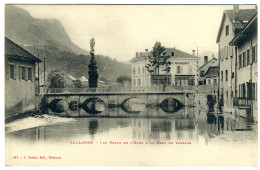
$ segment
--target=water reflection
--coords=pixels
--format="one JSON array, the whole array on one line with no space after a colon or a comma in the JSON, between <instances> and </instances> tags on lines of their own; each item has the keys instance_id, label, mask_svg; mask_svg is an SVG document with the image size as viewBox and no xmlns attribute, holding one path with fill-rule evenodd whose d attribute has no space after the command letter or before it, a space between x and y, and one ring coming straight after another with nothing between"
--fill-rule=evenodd
<instances>
[{"instance_id":1,"label":"water reflection","mask_svg":"<svg viewBox=\"0 0 260 170\"><path fill-rule=\"evenodd\" d=\"M104 111L106 106L104 102L104 101L101 100L97 98L90 98L86 100L85 100L81 106L85 111L91 114L98 114Z\"/></svg>"},{"instance_id":2,"label":"water reflection","mask_svg":"<svg viewBox=\"0 0 260 170\"><path fill-rule=\"evenodd\" d=\"M181 109L183 105L180 103L181 102L173 98L169 98L164 100L163 100L160 105L161 109L165 112L169 113L173 113Z\"/></svg>"},{"instance_id":3,"label":"water reflection","mask_svg":"<svg viewBox=\"0 0 260 170\"><path fill-rule=\"evenodd\" d=\"M98 127L98 121L96 120L91 120L89 123L89 133L92 137L93 136L96 134Z\"/></svg>"},{"instance_id":4,"label":"water reflection","mask_svg":"<svg viewBox=\"0 0 260 170\"><path fill-rule=\"evenodd\" d=\"M25 140L29 143L50 142L67 142L71 140L86 139L95 140L104 135L114 140L119 140L125 139L143 141L182 141L191 142L194 144L203 142L203 143L207 144L216 137L224 134L229 131L233 133L237 130L246 129L252 129L251 125L247 123L244 119L227 115L217 115L206 113L206 111L201 110L199 111L193 108L183 108L184 114L182 117L168 118L80 118L73 122L43 126L18 131L6 134L7 138L13 138L16 140Z\"/></svg>"},{"instance_id":5,"label":"water reflection","mask_svg":"<svg viewBox=\"0 0 260 170\"><path fill-rule=\"evenodd\" d=\"M128 113L132 113L135 114L139 113L144 110L145 110L146 104L147 103L144 103L141 99L137 98L128 98L130 99L125 99L127 100L123 101L121 106L122 110L123 110Z\"/></svg>"}]
</instances>

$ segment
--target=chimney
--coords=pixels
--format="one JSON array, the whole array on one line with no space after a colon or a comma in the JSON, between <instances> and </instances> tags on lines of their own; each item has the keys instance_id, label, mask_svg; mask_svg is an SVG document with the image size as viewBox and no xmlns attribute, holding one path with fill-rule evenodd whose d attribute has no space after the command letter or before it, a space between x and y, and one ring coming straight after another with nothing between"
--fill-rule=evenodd
<instances>
[{"instance_id":1,"label":"chimney","mask_svg":"<svg viewBox=\"0 0 260 170\"><path fill-rule=\"evenodd\" d=\"M138 57L138 52L136 52L136 57Z\"/></svg>"},{"instance_id":2,"label":"chimney","mask_svg":"<svg viewBox=\"0 0 260 170\"><path fill-rule=\"evenodd\" d=\"M233 21L234 23L238 22L238 17L239 9L239 5L233 5Z\"/></svg>"},{"instance_id":3,"label":"chimney","mask_svg":"<svg viewBox=\"0 0 260 170\"><path fill-rule=\"evenodd\" d=\"M204 56L204 63L205 65L208 61L208 56Z\"/></svg>"},{"instance_id":4,"label":"chimney","mask_svg":"<svg viewBox=\"0 0 260 170\"><path fill-rule=\"evenodd\" d=\"M192 55L195 56L195 50L192 50Z\"/></svg>"},{"instance_id":5,"label":"chimney","mask_svg":"<svg viewBox=\"0 0 260 170\"><path fill-rule=\"evenodd\" d=\"M148 49L145 49L145 52L148 52Z\"/></svg>"}]
</instances>

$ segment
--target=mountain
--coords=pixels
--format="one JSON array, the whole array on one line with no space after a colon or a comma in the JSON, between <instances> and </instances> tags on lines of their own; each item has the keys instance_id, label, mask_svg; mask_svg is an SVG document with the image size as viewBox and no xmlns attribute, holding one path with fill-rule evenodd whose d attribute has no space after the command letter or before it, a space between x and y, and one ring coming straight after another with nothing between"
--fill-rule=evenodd
<instances>
[{"instance_id":1,"label":"mountain","mask_svg":"<svg viewBox=\"0 0 260 170\"><path fill-rule=\"evenodd\" d=\"M5 36L12 40L18 44L22 44L27 46L44 44L47 45L54 46L64 51L71 51L77 54L88 54L88 52L80 48L73 43L70 39L61 23L55 19L37 19L32 17L29 12L20 8L16 7L12 5L6 5L5 10Z\"/></svg>"},{"instance_id":2,"label":"mountain","mask_svg":"<svg viewBox=\"0 0 260 170\"><path fill-rule=\"evenodd\" d=\"M46 66L47 72L52 69L57 68L77 78L84 76L88 77L88 65L90 60L90 56L88 52L80 48L73 43L70 39L65 30L63 26L58 20L54 19L41 19L33 18L28 11L11 5L6 5L5 10L5 36L13 41L34 55L39 56L42 61L45 56L46 62ZM106 56L99 55L95 57L97 63L99 75L100 79L110 82L116 81L116 78L122 75L130 76L131 71L131 67L127 64L121 63Z\"/></svg>"}]
</instances>

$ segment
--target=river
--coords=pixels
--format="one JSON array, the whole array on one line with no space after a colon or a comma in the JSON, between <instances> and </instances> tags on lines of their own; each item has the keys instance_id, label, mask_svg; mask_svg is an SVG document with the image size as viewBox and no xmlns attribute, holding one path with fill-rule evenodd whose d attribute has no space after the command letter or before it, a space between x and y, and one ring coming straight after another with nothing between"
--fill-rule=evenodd
<instances>
[{"instance_id":1,"label":"river","mask_svg":"<svg viewBox=\"0 0 260 170\"><path fill-rule=\"evenodd\" d=\"M164 155L168 152L168 154L177 153L180 157L174 159L184 161L185 155L180 154L188 152L186 156L193 157L195 153L199 154L209 150L214 149L210 155L215 158L214 154L223 149L222 157L226 151L224 148L234 148L232 155L238 152L246 153L246 151L252 154L253 146L257 145L257 124L247 121L246 119L229 114L216 115L212 114L208 114L206 110L202 108L183 108L177 114L170 117L160 118L104 118L100 117L78 118L61 118L56 116L32 118L25 123L33 127L17 128L20 120L13 122L12 126L6 127L6 144L7 148L11 148L12 152L7 154L10 158L10 162L24 165L28 160L18 159L20 160L13 160L13 156L23 157L25 155L47 155L51 154L58 157L63 157L63 160L68 160L61 165L73 165L73 161L81 164L84 159L84 155L89 158L90 154L101 157L102 163L93 158L89 159L82 164L90 165L129 165L131 161L135 157L139 158L143 154L149 157L154 157L148 153L149 150ZM145 159L142 161L137 165L153 165L157 161L151 162ZM108 152L112 152L106 158L104 162L103 157ZM199 162L189 160L192 166ZM43 120L45 123L34 124L39 120ZM122 156L131 157L131 159L125 158L125 162ZM205 160L209 157L199 156ZM37 160L29 163L37 164ZM118 159L114 163L111 159ZM171 165L169 161L165 165ZM52 165L48 163L47 161L45 165ZM179 161L173 164L178 165ZM248 147L252 149L244 150ZM138 156L133 156L138 152ZM57 162L53 165L59 165ZM120 157L113 158L117 155ZM125 152L121 153L123 149ZM150 160L156 159L152 158Z\"/></svg>"}]
</instances>

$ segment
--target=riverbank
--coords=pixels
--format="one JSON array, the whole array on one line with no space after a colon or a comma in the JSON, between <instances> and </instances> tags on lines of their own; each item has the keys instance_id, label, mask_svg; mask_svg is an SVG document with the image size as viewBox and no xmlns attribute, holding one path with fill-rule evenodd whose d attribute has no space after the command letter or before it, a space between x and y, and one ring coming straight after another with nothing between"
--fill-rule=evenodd
<instances>
[{"instance_id":1,"label":"riverbank","mask_svg":"<svg viewBox=\"0 0 260 170\"><path fill-rule=\"evenodd\" d=\"M27 129L39 126L45 126L53 124L61 123L65 123L75 121L77 120L73 118L65 118L54 116L43 114L45 115L37 115L24 117L5 124L5 129L6 133L8 133L25 129Z\"/></svg>"}]
</instances>

